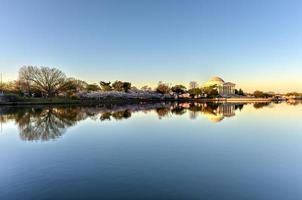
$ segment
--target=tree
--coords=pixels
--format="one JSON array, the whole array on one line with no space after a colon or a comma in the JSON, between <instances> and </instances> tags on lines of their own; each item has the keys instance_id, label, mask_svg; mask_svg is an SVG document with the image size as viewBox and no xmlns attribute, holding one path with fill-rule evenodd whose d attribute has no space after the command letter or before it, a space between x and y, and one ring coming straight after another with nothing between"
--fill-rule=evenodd
<instances>
[{"instance_id":1,"label":"tree","mask_svg":"<svg viewBox=\"0 0 302 200\"><path fill-rule=\"evenodd\" d=\"M60 89L60 88L64 83L66 79L66 75L61 71L59 69L46 67L27 66L23 66L19 71L19 80L28 83L29 86L32 86L36 88L43 93L47 95L47 97L52 97L56 95Z\"/></svg>"},{"instance_id":2,"label":"tree","mask_svg":"<svg viewBox=\"0 0 302 200\"><path fill-rule=\"evenodd\" d=\"M18 94L22 95L23 93L21 89L22 87L22 83L21 85L20 81L9 81L11 82L3 83L3 89L4 93Z\"/></svg>"},{"instance_id":3,"label":"tree","mask_svg":"<svg viewBox=\"0 0 302 200\"><path fill-rule=\"evenodd\" d=\"M256 91L252 94L257 98L267 98L273 96L269 94L261 91L256 90L258 91Z\"/></svg>"},{"instance_id":4,"label":"tree","mask_svg":"<svg viewBox=\"0 0 302 200\"><path fill-rule=\"evenodd\" d=\"M112 89L111 82L108 82L100 81L100 85L102 90L105 91L111 91Z\"/></svg>"},{"instance_id":5,"label":"tree","mask_svg":"<svg viewBox=\"0 0 302 200\"><path fill-rule=\"evenodd\" d=\"M86 90L89 91L99 91L101 89L98 85L94 84L89 84L86 86Z\"/></svg>"},{"instance_id":6,"label":"tree","mask_svg":"<svg viewBox=\"0 0 302 200\"><path fill-rule=\"evenodd\" d=\"M171 89L170 88L167 84L160 82L159 82L157 87L156 90L158 93L165 94L169 93Z\"/></svg>"},{"instance_id":7,"label":"tree","mask_svg":"<svg viewBox=\"0 0 302 200\"><path fill-rule=\"evenodd\" d=\"M207 97L211 98L215 98L219 96L219 94L216 88L216 85L208 87L204 87L203 89L203 93L207 95Z\"/></svg>"},{"instance_id":8,"label":"tree","mask_svg":"<svg viewBox=\"0 0 302 200\"><path fill-rule=\"evenodd\" d=\"M128 92L131 88L131 83L129 82L115 81L112 85L113 89L117 91L121 91Z\"/></svg>"},{"instance_id":9,"label":"tree","mask_svg":"<svg viewBox=\"0 0 302 200\"><path fill-rule=\"evenodd\" d=\"M123 91L124 90L123 87L123 82L121 81L116 81L112 84L112 88L116 91Z\"/></svg>"},{"instance_id":10,"label":"tree","mask_svg":"<svg viewBox=\"0 0 302 200\"><path fill-rule=\"evenodd\" d=\"M185 93L186 89L186 87L182 85L176 85L172 87L171 89L174 93L178 94L176 95L178 96Z\"/></svg>"},{"instance_id":11,"label":"tree","mask_svg":"<svg viewBox=\"0 0 302 200\"><path fill-rule=\"evenodd\" d=\"M242 95L243 97L244 93L243 90L240 88L238 92L238 95Z\"/></svg>"},{"instance_id":12,"label":"tree","mask_svg":"<svg viewBox=\"0 0 302 200\"><path fill-rule=\"evenodd\" d=\"M193 89L189 89L188 92L192 98L196 98L194 97L198 96L202 94L202 90L199 88L191 88Z\"/></svg>"},{"instance_id":13,"label":"tree","mask_svg":"<svg viewBox=\"0 0 302 200\"><path fill-rule=\"evenodd\" d=\"M131 88L131 83L129 82L123 82L123 88L125 92L128 92Z\"/></svg>"},{"instance_id":14,"label":"tree","mask_svg":"<svg viewBox=\"0 0 302 200\"><path fill-rule=\"evenodd\" d=\"M72 78L68 78L62 86L61 85L60 91L66 93L66 96L70 97L74 95L78 92L83 90L87 88L88 84L84 81L79 80Z\"/></svg>"},{"instance_id":15,"label":"tree","mask_svg":"<svg viewBox=\"0 0 302 200\"><path fill-rule=\"evenodd\" d=\"M243 96L244 94L243 90L240 88L239 90L235 89L235 94Z\"/></svg>"},{"instance_id":16,"label":"tree","mask_svg":"<svg viewBox=\"0 0 302 200\"><path fill-rule=\"evenodd\" d=\"M297 92L290 92L285 95L287 96L300 96L302 95Z\"/></svg>"},{"instance_id":17,"label":"tree","mask_svg":"<svg viewBox=\"0 0 302 200\"><path fill-rule=\"evenodd\" d=\"M191 81L189 84L189 89L193 89L198 88L198 83L195 81Z\"/></svg>"},{"instance_id":18,"label":"tree","mask_svg":"<svg viewBox=\"0 0 302 200\"><path fill-rule=\"evenodd\" d=\"M131 86L130 90L133 91L138 92L140 90L135 86Z\"/></svg>"},{"instance_id":19,"label":"tree","mask_svg":"<svg viewBox=\"0 0 302 200\"><path fill-rule=\"evenodd\" d=\"M30 79L30 70L28 70L28 67L24 66L23 67L19 69L19 80L18 84L19 84L20 91L28 93L30 96L32 92L31 90L32 88L31 89L32 81Z\"/></svg>"}]
</instances>

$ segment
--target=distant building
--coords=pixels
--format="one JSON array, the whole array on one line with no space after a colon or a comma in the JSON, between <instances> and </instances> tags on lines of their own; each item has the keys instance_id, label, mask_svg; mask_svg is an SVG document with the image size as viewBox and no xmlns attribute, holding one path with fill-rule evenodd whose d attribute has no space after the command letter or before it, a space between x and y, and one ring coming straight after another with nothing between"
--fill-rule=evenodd
<instances>
[{"instance_id":1,"label":"distant building","mask_svg":"<svg viewBox=\"0 0 302 200\"><path fill-rule=\"evenodd\" d=\"M218 77L214 77L212 78L204 84L205 87L209 87L213 86L216 87L217 91L218 91L219 95L224 96L230 96L235 94L235 84L230 82L225 82L222 78Z\"/></svg>"}]
</instances>

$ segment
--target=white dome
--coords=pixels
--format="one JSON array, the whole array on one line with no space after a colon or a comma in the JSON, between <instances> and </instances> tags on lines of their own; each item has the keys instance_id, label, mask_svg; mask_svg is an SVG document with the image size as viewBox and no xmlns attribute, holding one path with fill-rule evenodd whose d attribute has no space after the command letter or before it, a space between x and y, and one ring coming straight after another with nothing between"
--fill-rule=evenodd
<instances>
[{"instance_id":1,"label":"white dome","mask_svg":"<svg viewBox=\"0 0 302 200\"><path fill-rule=\"evenodd\" d=\"M212 77L210 80L205 83L205 87L206 86L221 85L225 83L223 79L219 77Z\"/></svg>"},{"instance_id":2,"label":"white dome","mask_svg":"<svg viewBox=\"0 0 302 200\"><path fill-rule=\"evenodd\" d=\"M217 77L213 77L209 80L211 81L215 81L222 82L224 83L224 80L222 78L215 76Z\"/></svg>"}]
</instances>

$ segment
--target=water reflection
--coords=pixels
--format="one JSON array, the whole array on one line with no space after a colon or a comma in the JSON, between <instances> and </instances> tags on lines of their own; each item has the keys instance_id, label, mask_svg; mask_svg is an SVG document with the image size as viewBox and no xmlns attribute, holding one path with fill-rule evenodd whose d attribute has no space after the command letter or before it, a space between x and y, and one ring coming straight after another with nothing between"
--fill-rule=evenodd
<instances>
[{"instance_id":1,"label":"water reflection","mask_svg":"<svg viewBox=\"0 0 302 200\"><path fill-rule=\"evenodd\" d=\"M187 113L190 119L195 119L200 116L204 116L209 120L216 123L228 118L235 116L236 110L241 111L245 104L239 103L154 103L150 104L147 103L143 104L117 105L103 105L92 107L80 107L76 106L68 107L47 107L43 106L35 107L0 107L0 123L6 123L10 121L15 122L19 129L21 139L27 141L33 141L35 140L44 141L56 139L64 134L67 128L75 125L79 122L88 118L100 122L113 120L117 121L130 118L135 112L142 112L146 113L155 111L159 119L170 117L174 115L183 115ZM270 103L257 103L253 105L256 110L270 105Z\"/></svg>"},{"instance_id":2,"label":"water reflection","mask_svg":"<svg viewBox=\"0 0 302 200\"><path fill-rule=\"evenodd\" d=\"M258 103L254 103L254 105L253 105L255 109L260 109L264 107L268 106L272 103L268 102L262 102Z\"/></svg>"},{"instance_id":3,"label":"water reflection","mask_svg":"<svg viewBox=\"0 0 302 200\"><path fill-rule=\"evenodd\" d=\"M302 104L302 100L291 99L287 101L287 104L290 105L294 105L294 106Z\"/></svg>"},{"instance_id":4,"label":"water reflection","mask_svg":"<svg viewBox=\"0 0 302 200\"><path fill-rule=\"evenodd\" d=\"M131 111L127 109L128 110L113 112L106 112L101 114L100 120L102 121L107 120L111 120L111 118L115 118L113 119L118 120L126 119L131 117Z\"/></svg>"},{"instance_id":5,"label":"water reflection","mask_svg":"<svg viewBox=\"0 0 302 200\"><path fill-rule=\"evenodd\" d=\"M235 104L209 104L211 105L206 105L202 112L203 112L206 117L211 121L214 122L218 122L222 121L225 117L231 117L235 116L235 110L239 108L240 107L236 107Z\"/></svg>"},{"instance_id":6,"label":"water reflection","mask_svg":"<svg viewBox=\"0 0 302 200\"><path fill-rule=\"evenodd\" d=\"M89 113L79 112L79 108L64 108L42 107L29 108L11 107L1 109L1 122L7 122L13 119L18 126L20 131L20 135L21 139L30 141L35 140L43 140L55 139L63 134L68 127L75 125L77 121L83 120Z\"/></svg>"}]
</instances>

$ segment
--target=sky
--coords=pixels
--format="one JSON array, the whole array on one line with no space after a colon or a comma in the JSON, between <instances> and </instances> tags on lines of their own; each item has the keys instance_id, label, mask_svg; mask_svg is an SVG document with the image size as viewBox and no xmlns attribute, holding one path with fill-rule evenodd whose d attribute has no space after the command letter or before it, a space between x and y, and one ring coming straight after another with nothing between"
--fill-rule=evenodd
<instances>
[{"instance_id":1,"label":"sky","mask_svg":"<svg viewBox=\"0 0 302 200\"><path fill-rule=\"evenodd\" d=\"M137 86L149 85L154 86L160 81L175 84L179 83L187 85L191 81L196 81L201 84L213 76L219 76L228 81L236 83L238 88L242 88L247 91L253 91L257 89L279 92L298 91L302 92L302 1L297 0L155 0L42 0L0 0L0 70L3 74L4 81L17 79L19 68L25 65L56 67L62 70L68 76L78 78L93 83L97 83L101 80L108 81L122 80L131 82Z\"/></svg>"}]
</instances>

